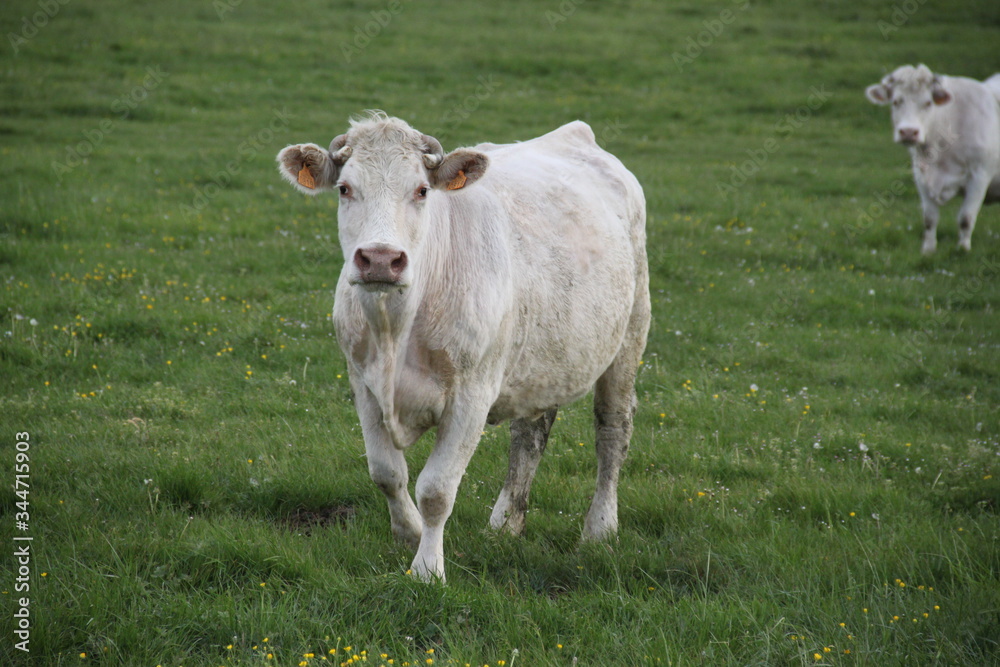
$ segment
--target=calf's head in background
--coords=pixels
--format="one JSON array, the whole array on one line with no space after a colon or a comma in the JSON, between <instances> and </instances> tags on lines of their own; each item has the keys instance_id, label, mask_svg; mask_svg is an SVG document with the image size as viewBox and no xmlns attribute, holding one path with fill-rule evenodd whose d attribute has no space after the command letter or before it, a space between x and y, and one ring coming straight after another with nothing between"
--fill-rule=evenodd
<instances>
[{"instance_id":1,"label":"calf's head in background","mask_svg":"<svg viewBox=\"0 0 1000 667\"><path fill-rule=\"evenodd\" d=\"M279 172L299 190L308 194L334 189L339 191L338 227L340 243L346 259L344 270L349 283L372 293L408 287L417 275L434 199L469 185L481 177L488 166L488 156L475 150L459 149L445 155L438 140L415 130L403 121L379 114L353 122L349 132L335 138L327 151L314 144L289 145L278 154Z\"/></svg>"},{"instance_id":2,"label":"calf's head in background","mask_svg":"<svg viewBox=\"0 0 1000 667\"><path fill-rule=\"evenodd\" d=\"M883 78L881 82L867 87L866 95L871 102L878 105L892 104L893 140L906 146L923 145L927 142L927 132L930 121L937 107L950 103L952 96L943 85L939 77L931 72L926 66L921 64L916 67L902 66Z\"/></svg>"}]
</instances>

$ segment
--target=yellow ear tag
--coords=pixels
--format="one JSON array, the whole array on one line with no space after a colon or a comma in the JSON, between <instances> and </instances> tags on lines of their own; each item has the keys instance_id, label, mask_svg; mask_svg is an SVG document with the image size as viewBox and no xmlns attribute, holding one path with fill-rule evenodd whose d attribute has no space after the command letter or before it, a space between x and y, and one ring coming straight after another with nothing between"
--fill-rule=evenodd
<instances>
[{"instance_id":1,"label":"yellow ear tag","mask_svg":"<svg viewBox=\"0 0 1000 667\"><path fill-rule=\"evenodd\" d=\"M308 166L304 165L298 173L297 179L299 184L309 189L315 189L315 181Z\"/></svg>"},{"instance_id":2,"label":"yellow ear tag","mask_svg":"<svg viewBox=\"0 0 1000 667\"><path fill-rule=\"evenodd\" d=\"M467 178L463 170L459 170L457 175L446 186L446 190L455 190L463 188L467 182Z\"/></svg>"}]
</instances>

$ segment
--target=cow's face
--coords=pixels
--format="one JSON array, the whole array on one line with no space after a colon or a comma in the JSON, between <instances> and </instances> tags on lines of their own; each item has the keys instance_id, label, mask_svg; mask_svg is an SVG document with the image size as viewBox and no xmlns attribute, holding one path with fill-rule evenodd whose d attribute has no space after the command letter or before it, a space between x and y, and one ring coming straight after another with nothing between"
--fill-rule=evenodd
<instances>
[{"instance_id":1,"label":"cow's face","mask_svg":"<svg viewBox=\"0 0 1000 667\"><path fill-rule=\"evenodd\" d=\"M872 103L881 105L892 104L893 137L895 142L910 146L926 144L927 138L927 129L930 119L936 108L951 101L951 95L943 86L940 80L923 64L915 68L911 66L902 66L878 83L866 88L866 95Z\"/></svg>"},{"instance_id":2,"label":"cow's face","mask_svg":"<svg viewBox=\"0 0 1000 667\"><path fill-rule=\"evenodd\" d=\"M440 143L432 137L419 133L401 120L378 115L370 119L352 122L352 130L334 140L329 150L320 155L312 144L287 147L278 155L279 171L299 189L310 194L322 189L337 189L340 197L338 216L339 239L345 257L344 276L348 282L368 292L384 292L408 287L419 274L426 239L433 217L447 215L447 207L442 199L471 184L483 175L489 162L485 154L462 148L444 156ZM299 174L304 166L310 175L305 184Z\"/></svg>"},{"instance_id":3,"label":"cow's face","mask_svg":"<svg viewBox=\"0 0 1000 667\"><path fill-rule=\"evenodd\" d=\"M419 153L400 150L384 150L376 152L360 146L345 165L335 185L339 192L340 202L338 214L339 237L346 261L344 271L349 282L371 292L409 286L428 225L428 200L431 195L431 184Z\"/></svg>"}]
</instances>

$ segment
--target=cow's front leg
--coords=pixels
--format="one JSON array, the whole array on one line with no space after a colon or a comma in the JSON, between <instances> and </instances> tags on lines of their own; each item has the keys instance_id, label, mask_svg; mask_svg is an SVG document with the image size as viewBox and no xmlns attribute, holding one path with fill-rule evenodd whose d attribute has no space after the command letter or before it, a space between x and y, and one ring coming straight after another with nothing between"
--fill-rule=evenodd
<instances>
[{"instance_id":1,"label":"cow's front leg","mask_svg":"<svg viewBox=\"0 0 1000 667\"><path fill-rule=\"evenodd\" d=\"M395 538L407 545L412 549L417 549L421 539L421 520L420 515L408 491L408 471L404 453L393 446L387 436L375 446L370 446L366 437L366 448L370 476L387 498L392 532Z\"/></svg>"},{"instance_id":2,"label":"cow's front leg","mask_svg":"<svg viewBox=\"0 0 1000 667\"><path fill-rule=\"evenodd\" d=\"M557 411L554 407L535 420L521 419L513 420L510 425L511 435L508 472L504 485L494 506L490 520L491 527L497 530L503 530L513 535L519 535L524 527L530 489L541 458L546 446L550 430L555 420Z\"/></svg>"},{"instance_id":3,"label":"cow's front leg","mask_svg":"<svg viewBox=\"0 0 1000 667\"><path fill-rule=\"evenodd\" d=\"M420 515L422 519L422 533L416 555L411 566L411 573L417 578L424 581L438 579L443 582L445 578L443 540L444 526L453 509L458 487L469 461L479 442L486 420L490 399L480 400L468 398L456 398L439 425L435 446L417 480L415 492Z\"/></svg>"},{"instance_id":4,"label":"cow's front leg","mask_svg":"<svg viewBox=\"0 0 1000 667\"><path fill-rule=\"evenodd\" d=\"M421 538L421 517L408 491L408 470L404 452L396 448L381 418L381 410L370 392L364 389L356 392L356 402L361 422L370 477L387 498L393 536L413 549L417 549Z\"/></svg>"}]
</instances>

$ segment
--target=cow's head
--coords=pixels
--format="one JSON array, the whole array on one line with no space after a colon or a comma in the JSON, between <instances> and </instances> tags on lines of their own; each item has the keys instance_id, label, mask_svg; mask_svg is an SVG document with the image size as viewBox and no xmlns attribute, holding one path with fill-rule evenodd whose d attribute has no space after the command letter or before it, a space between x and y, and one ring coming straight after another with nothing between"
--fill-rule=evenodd
<instances>
[{"instance_id":1,"label":"cow's head","mask_svg":"<svg viewBox=\"0 0 1000 667\"><path fill-rule=\"evenodd\" d=\"M278 154L279 172L295 187L308 194L336 188L340 195L338 222L340 244L347 260L344 269L348 281L369 291L384 291L408 286L420 261L435 199L452 195L481 178L488 165L487 155L470 149L458 149L445 155L438 140L415 130L403 121L377 112L362 120L352 120L350 131L334 139L327 151L314 144L289 145Z\"/></svg>"},{"instance_id":2,"label":"cow's head","mask_svg":"<svg viewBox=\"0 0 1000 667\"><path fill-rule=\"evenodd\" d=\"M895 142L907 145L922 145L926 143L928 121L936 107L946 104L951 101L952 96L944 87L939 77L933 74L926 66L921 64L915 68L911 66L903 66L883 78L880 83L869 86L866 90L866 95L872 103L880 105L892 104L893 136Z\"/></svg>"}]
</instances>

